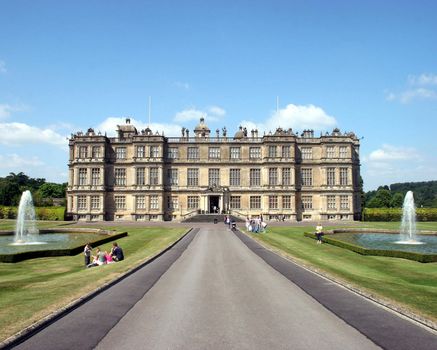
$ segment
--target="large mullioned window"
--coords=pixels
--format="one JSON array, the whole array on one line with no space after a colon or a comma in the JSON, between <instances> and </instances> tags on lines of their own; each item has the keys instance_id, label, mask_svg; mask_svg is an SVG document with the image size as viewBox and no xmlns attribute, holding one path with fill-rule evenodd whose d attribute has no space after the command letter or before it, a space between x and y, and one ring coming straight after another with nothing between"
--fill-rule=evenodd
<instances>
[{"instance_id":1,"label":"large mullioned window","mask_svg":"<svg viewBox=\"0 0 437 350\"><path fill-rule=\"evenodd\" d=\"M301 170L301 174L302 186L312 186L313 182L312 173L312 169L310 168L304 168L302 169Z\"/></svg>"},{"instance_id":2,"label":"large mullioned window","mask_svg":"<svg viewBox=\"0 0 437 350\"><path fill-rule=\"evenodd\" d=\"M240 186L240 169L230 169L230 186Z\"/></svg>"}]
</instances>

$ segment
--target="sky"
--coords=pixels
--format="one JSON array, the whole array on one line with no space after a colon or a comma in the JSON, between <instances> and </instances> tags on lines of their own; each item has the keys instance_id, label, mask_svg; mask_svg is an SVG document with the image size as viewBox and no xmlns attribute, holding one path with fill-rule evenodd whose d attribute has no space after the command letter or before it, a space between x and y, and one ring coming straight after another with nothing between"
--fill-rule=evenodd
<instances>
[{"instance_id":1,"label":"sky","mask_svg":"<svg viewBox=\"0 0 437 350\"><path fill-rule=\"evenodd\" d=\"M91 128L114 136L117 124L122 124L127 116L139 130L147 126L150 96L151 128L170 136L179 136L182 126L193 130L202 115L212 131L225 126L231 136L241 124L249 129L256 127L262 132L282 127L301 133L305 129L314 129L316 136L337 127L343 132L354 132L360 139L361 173L366 191L392 183L437 180L437 2L432 0L338 1L332 0L278 1L274 0L160 1L43 1L0 0L0 177L19 172L53 182L67 182L68 166L68 137L73 133Z\"/></svg>"}]
</instances>

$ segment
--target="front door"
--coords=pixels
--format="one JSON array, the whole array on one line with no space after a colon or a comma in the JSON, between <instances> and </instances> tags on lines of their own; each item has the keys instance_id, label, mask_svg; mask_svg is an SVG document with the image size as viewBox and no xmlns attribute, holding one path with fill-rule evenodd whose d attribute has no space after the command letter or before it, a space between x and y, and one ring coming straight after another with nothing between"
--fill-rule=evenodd
<instances>
[{"instance_id":1,"label":"front door","mask_svg":"<svg viewBox=\"0 0 437 350\"><path fill-rule=\"evenodd\" d=\"M209 196L209 213L219 213L219 196L216 196L213 195Z\"/></svg>"}]
</instances>

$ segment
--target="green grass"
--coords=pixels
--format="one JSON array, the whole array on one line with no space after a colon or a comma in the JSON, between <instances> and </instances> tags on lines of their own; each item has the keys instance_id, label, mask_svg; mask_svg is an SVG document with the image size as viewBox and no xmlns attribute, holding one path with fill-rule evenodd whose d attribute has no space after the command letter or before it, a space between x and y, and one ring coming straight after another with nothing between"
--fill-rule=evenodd
<instances>
[{"instance_id":1,"label":"green grass","mask_svg":"<svg viewBox=\"0 0 437 350\"><path fill-rule=\"evenodd\" d=\"M115 228L119 231L127 231L130 235L117 241L124 251L126 259L122 262L89 269L84 268L84 258L82 254L70 257L58 257L34 259L12 264L8 263L0 263L0 341L4 340L59 308L64 306L83 295L114 279L138 264L154 255L181 237L187 230L183 228L137 227L120 227ZM10 229L10 224L3 221L0 224L0 229ZM39 227L53 227L53 224L39 223ZM111 243L100 246L104 250L110 250ZM105 227L105 229L114 229L115 227Z\"/></svg>"},{"instance_id":2,"label":"green grass","mask_svg":"<svg viewBox=\"0 0 437 350\"><path fill-rule=\"evenodd\" d=\"M67 226L72 224L74 222L62 221L37 221L37 226L40 230L41 229L51 228L59 226ZM10 230L14 231L15 229L16 220L14 219L0 219L0 230Z\"/></svg>"},{"instance_id":3,"label":"green grass","mask_svg":"<svg viewBox=\"0 0 437 350\"><path fill-rule=\"evenodd\" d=\"M303 236L304 232L315 228L295 227L270 227L267 234L253 235L252 236L302 262L325 272L347 283L390 301L404 308L419 314L435 322L437 321L437 263L431 263L425 264L398 258L363 256L348 250L328 244L317 245L314 240ZM366 227L396 229L398 225L394 223L366 223ZM421 223L417 225L422 229L437 230L437 223Z\"/></svg>"}]
</instances>

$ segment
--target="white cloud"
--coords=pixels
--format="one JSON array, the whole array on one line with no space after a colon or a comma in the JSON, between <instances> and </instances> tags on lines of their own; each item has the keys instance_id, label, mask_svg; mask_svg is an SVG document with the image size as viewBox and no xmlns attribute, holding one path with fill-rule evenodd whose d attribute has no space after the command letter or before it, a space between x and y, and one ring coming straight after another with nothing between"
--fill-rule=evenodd
<instances>
[{"instance_id":1,"label":"white cloud","mask_svg":"<svg viewBox=\"0 0 437 350\"><path fill-rule=\"evenodd\" d=\"M380 148L371 152L368 157L365 158L366 161L377 162L385 161L408 160L413 159L417 159L419 155L414 148L398 147L386 144L385 144Z\"/></svg>"},{"instance_id":2,"label":"white cloud","mask_svg":"<svg viewBox=\"0 0 437 350\"><path fill-rule=\"evenodd\" d=\"M192 108L191 109L187 109L177 113L173 119L176 122L186 122L194 120L198 121L201 117L205 117L206 113L203 111Z\"/></svg>"},{"instance_id":3,"label":"white cloud","mask_svg":"<svg viewBox=\"0 0 437 350\"><path fill-rule=\"evenodd\" d=\"M437 85L437 75L431 74L422 74L418 76L412 75L411 74L408 78L408 83L411 85L417 85L421 86L428 85Z\"/></svg>"},{"instance_id":4,"label":"white cloud","mask_svg":"<svg viewBox=\"0 0 437 350\"><path fill-rule=\"evenodd\" d=\"M190 89L190 84L186 82L183 82L177 81L173 84L177 87L181 89L188 90Z\"/></svg>"},{"instance_id":5,"label":"white cloud","mask_svg":"<svg viewBox=\"0 0 437 350\"><path fill-rule=\"evenodd\" d=\"M63 136L48 128L44 129L28 125L27 124L14 122L15 123L0 123L0 136L1 134L0 143L7 146L17 146L33 144L46 144L67 147L67 141L65 136Z\"/></svg>"},{"instance_id":6,"label":"white cloud","mask_svg":"<svg viewBox=\"0 0 437 350\"><path fill-rule=\"evenodd\" d=\"M414 75L409 75L407 81L407 86L403 91L397 92L388 91L385 92L387 101L398 101L403 104L407 104L415 100L437 100L437 90L435 86L437 86L437 75L431 74L422 74L418 76Z\"/></svg>"},{"instance_id":7,"label":"white cloud","mask_svg":"<svg viewBox=\"0 0 437 350\"><path fill-rule=\"evenodd\" d=\"M226 115L226 111L222 108L217 106L212 106L208 108L209 113L215 116L221 117Z\"/></svg>"},{"instance_id":8,"label":"white cloud","mask_svg":"<svg viewBox=\"0 0 437 350\"><path fill-rule=\"evenodd\" d=\"M17 169L22 169L30 167L38 167L44 165L44 162L37 157L36 156L24 158L16 154L9 154L7 155L0 155L0 169L4 170L9 168L9 172L17 172Z\"/></svg>"},{"instance_id":9,"label":"white cloud","mask_svg":"<svg viewBox=\"0 0 437 350\"><path fill-rule=\"evenodd\" d=\"M7 71L6 67L6 63L4 61L0 60L0 74L5 74Z\"/></svg>"},{"instance_id":10,"label":"white cloud","mask_svg":"<svg viewBox=\"0 0 437 350\"><path fill-rule=\"evenodd\" d=\"M411 102L414 100L432 100L437 99L437 91L432 90L423 88L419 88L415 89L412 89L404 91L398 94L390 93L387 95L386 99L389 101L393 101L397 100L401 102L402 104L406 104Z\"/></svg>"},{"instance_id":11,"label":"white cloud","mask_svg":"<svg viewBox=\"0 0 437 350\"><path fill-rule=\"evenodd\" d=\"M201 110L194 108L189 108L177 113L173 119L176 122L181 123L191 121L199 121L201 117L204 117L206 121L214 122L222 119L226 115L226 111L222 108L218 106L211 106L205 110Z\"/></svg>"},{"instance_id":12,"label":"white cloud","mask_svg":"<svg viewBox=\"0 0 437 350\"><path fill-rule=\"evenodd\" d=\"M433 159L428 155L414 148L408 147L388 145L384 144L379 148L362 157L362 169L361 173L364 180L364 186L366 191L375 189L379 186L402 182L408 182L436 180L437 168L435 159Z\"/></svg>"},{"instance_id":13,"label":"white cloud","mask_svg":"<svg viewBox=\"0 0 437 350\"><path fill-rule=\"evenodd\" d=\"M14 110L15 112L15 107L12 106L7 104L0 104L0 120L3 119L5 119L9 117Z\"/></svg>"},{"instance_id":14,"label":"white cloud","mask_svg":"<svg viewBox=\"0 0 437 350\"><path fill-rule=\"evenodd\" d=\"M337 122L335 118L327 114L322 108L312 105L299 105L289 104L284 108L274 112L270 118L264 123L254 123L250 121L244 120L240 123L250 130L255 128L262 132L265 131L273 131L278 127L285 129L292 128L295 132L302 129L325 130L336 126Z\"/></svg>"},{"instance_id":15,"label":"white cloud","mask_svg":"<svg viewBox=\"0 0 437 350\"><path fill-rule=\"evenodd\" d=\"M125 125L127 119L123 117L109 117L106 119L95 128L96 132L100 131L104 134L105 132L109 136L116 136L117 125ZM150 128L154 134L158 132L161 136L163 132L165 136L176 136L180 135L182 126L176 124L157 123L153 122L150 124ZM138 132L148 127L148 124L139 120L133 119L135 118L131 118L131 124L137 128Z\"/></svg>"},{"instance_id":16,"label":"white cloud","mask_svg":"<svg viewBox=\"0 0 437 350\"><path fill-rule=\"evenodd\" d=\"M4 104L0 104L0 120L9 118L13 112L20 112L25 111L29 108L27 106L23 105L16 105Z\"/></svg>"}]
</instances>

